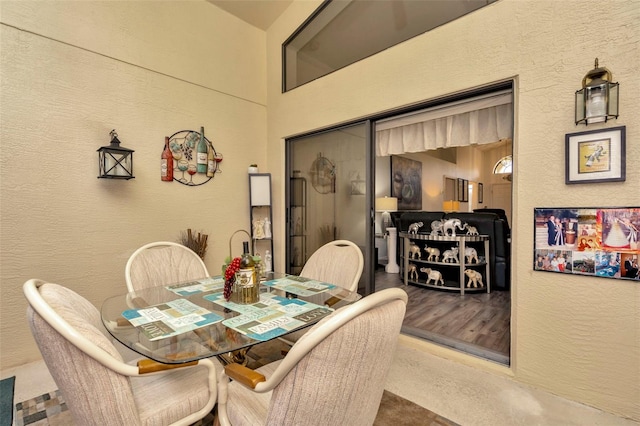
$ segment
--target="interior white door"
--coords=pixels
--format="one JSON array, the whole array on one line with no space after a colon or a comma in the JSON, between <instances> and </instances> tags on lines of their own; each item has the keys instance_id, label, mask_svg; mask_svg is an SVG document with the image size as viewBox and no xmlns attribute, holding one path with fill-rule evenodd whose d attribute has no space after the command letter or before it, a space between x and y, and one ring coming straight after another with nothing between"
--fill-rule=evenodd
<instances>
[{"instance_id":1,"label":"interior white door","mask_svg":"<svg viewBox=\"0 0 640 426\"><path fill-rule=\"evenodd\" d=\"M502 209L505 211L510 227L512 226L512 183L497 183L492 185L491 196L491 203L488 205L494 208Z\"/></svg>"}]
</instances>

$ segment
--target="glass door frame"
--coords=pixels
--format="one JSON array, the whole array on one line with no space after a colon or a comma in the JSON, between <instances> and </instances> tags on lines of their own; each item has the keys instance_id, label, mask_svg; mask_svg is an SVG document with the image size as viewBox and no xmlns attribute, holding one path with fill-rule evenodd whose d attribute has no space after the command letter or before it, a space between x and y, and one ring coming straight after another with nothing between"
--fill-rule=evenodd
<instances>
[{"instance_id":1,"label":"glass door frame","mask_svg":"<svg viewBox=\"0 0 640 426\"><path fill-rule=\"evenodd\" d=\"M285 167L287 176L292 176L289 140L330 131L363 123L365 124L366 140L366 160L367 164L365 181L366 189L366 209L371 217L366 230L365 266L363 272L365 289L360 291L364 296L376 292L375 279L375 230L374 226L375 216L374 206L375 190L376 163L375 128L377 121L428 108L443 106L449 103L463 101L472 97L502 90L509 89L512 93L512 102L514 106L512 113L513 127L513 143L511 151L515 156L515 123L517 115L516 104L517 78L511 77L500 81L427 100L414 104L402 106L397 108L369 115L365 118L355 121L331 127L286 138L286 160ZM475 354L467 349L460 349L432 338L420 335L410 331L403 331L404 334L438 345L447 350L475 355L485 358L484 354ZM513 303L514 278L511 266L515 263L514 251L511 251L509 257L510 303ZM286 205L287 225L289 225L289 177L285 178L286 186ZM512 312L510 312L510 351L514 351ZM513 247L513 232L515 228L511 224L511 250ZM285 245L289 251L288 236L288 230ZM510 355L505 364L510 365ZM488 190L485 186L485 198ZM512 183L512 196L514 188Z\"/></svg>"},{"instance_id":2,"label":"glass door frame","mask_svg":"<svg viewBox=\"0 0 640 426\"><path fill-rule=\"evenodd\" d=\"M365 213L368 217L365 227L364 244L364 266L361 281L365 286L358 291L365 296L375 292L375 275L374 224L375 215L374 206L375 176L375 152L373 144L373 123L371 119L350 122L312 132L296 135L285 138L285 231L285 260L286 272L290 272L293 256L293 250L291 242L292 231L292 217L291 204L292 200L291 187L291 180L293 176L293 144L300 139L315 136L361 125L364 127L365 149ZM313 253L307 253L308 257Z\"/></svg>"}]
</instances>

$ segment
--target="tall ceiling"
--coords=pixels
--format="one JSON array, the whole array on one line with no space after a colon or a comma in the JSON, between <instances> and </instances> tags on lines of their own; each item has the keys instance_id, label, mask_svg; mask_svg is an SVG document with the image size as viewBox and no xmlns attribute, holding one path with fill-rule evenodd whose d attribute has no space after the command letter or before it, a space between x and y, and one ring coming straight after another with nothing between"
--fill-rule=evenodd
<instances>
[{"instance_id":1,"label":"tall ceiling","mask_svg":"<svg viewBox=\"0 0 640 426\"><path fill-rule=\"evenodd\" d=\"M333 0L302 30L295 36L287 46L296 61L295 81L286 81L287 90L343 67L454 20L498 0ZM262 30L266 31L284 12L294 0L205 0L211 4Z\"/></svg>"},{"instance_id":2,"label":"tall ceiling","mask_svg":"<svg viewBox=\"0 0 640 426\"><path fill-rule=\"evenodd\" d=\"M206 0L211 3L244 21L258 28L266 31L270 26L284 11L294 0Z\"/></svg>"}]
</instances>

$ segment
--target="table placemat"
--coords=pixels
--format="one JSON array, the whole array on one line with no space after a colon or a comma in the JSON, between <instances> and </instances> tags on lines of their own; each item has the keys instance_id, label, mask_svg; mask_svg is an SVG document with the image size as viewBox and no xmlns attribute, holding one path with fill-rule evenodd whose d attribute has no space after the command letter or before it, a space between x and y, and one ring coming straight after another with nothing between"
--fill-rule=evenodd
<instances>
[{"instance_id":1,"label":"table placemat","mask_svg":"<svg viewBox=\"0 0 640 426\"><path fill-rule=\"evenodd\" d=\"M311 322L315 322L331 313L333 309L311 303L298 299L291 299L269 293L262 293L258 303L244 305L226 301L222 294L217 293L205 296L206 299L240 313L240 315L223 321L222 324L239 332L255 340L266 341L285 334L293 330L301 327Z\"/></svg>"},{"instance_id":2,"label":"table placemat","mask_svg":"<svg viewBox=\"0 0 640 426\"><path fill-rule=\"evenodd\" d=\"M222 289L224 286L224 280L222 276L215 276L193 281L167 286L165 288L181 296L185 297L204 292L209 292Z\"/></svg>"},{"instance_id":3,"label":"table placemat","mask_svg":"<svg viewBox=\"0 0 640 426\"><path fill-rule=\"evenodd\" d=\"M150 341L153 341L184 333L219 322L224 318L185 299L177 299L165 303L139 309L131 309L123 312L122 316L141 331Z\"/></svg>"},{"instance_id":4,"label":"table placemat","mask_svg":"<svg viewBox=\"0 0 640 426\"><path fill-rule=\"evenodd\" d=\"M315 295L337 287L335 285L308 278L297 276L289 276L267 281L262 284L271 287L304 297Z\"/></svg>"}]
</instances>

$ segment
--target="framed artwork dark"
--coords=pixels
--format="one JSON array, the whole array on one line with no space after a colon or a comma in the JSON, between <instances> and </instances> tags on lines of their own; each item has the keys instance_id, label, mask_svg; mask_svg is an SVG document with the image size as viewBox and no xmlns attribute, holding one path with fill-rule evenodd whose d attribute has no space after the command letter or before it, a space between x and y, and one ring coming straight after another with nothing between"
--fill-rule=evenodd
<instances>
[{"instance_id":1,"label":"framed artwork dark","mask_svg":"<svg viewBox=\"0 0 640 426\"><path fill-rule=\"evenodd\" d=\"M398 156L391 156L391 196L398 198L398 210L422 210L422 162Z\"/></svg>"},{"instance_id":2,"label":"framed artwork dark","mask_svg":"<svg viewBox=\"0 0 640 426\"><path fill-rule=\"evenodd\" d=\"M565 159L566 176L565 183L568 184L625 181L626 160L625 145L625 136L626 130L625 126L566 134L565 139L566 150Z\"/></svg>"},{"instance_id":3,"label":"framed artwork dark","mask_svg":"<svg viewBox=\"0 0 640 426\"><path fill-rule=\"evenodd\" d=\"M468 180L459 178L457 179L458 185L458 201L461 202L467 202L469 201L468 197L469 193L468 188Z\"/></svg>"}]
</instances>

